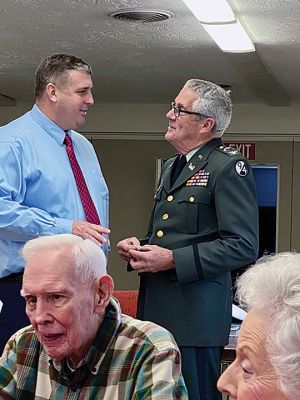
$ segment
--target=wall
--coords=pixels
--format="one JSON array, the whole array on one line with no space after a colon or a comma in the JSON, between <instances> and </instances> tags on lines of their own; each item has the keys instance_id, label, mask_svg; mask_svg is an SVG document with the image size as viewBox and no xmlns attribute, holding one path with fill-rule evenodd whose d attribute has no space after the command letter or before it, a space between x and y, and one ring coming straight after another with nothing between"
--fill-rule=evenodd
<instances>
[{"instance_id":1,"label":"wall","mask_svg":"<svg viewBox=\"0 0 300 400\"><path fill-rule=\"evenodd\" d=\"M126 263L120 259L116 251L115 246L118 241L129 236L136 236L140 238L146 234L153 201L153 197L155 188L155 163L156 157L168 157L174 153L172 148L165 141L133 140L126 140L122 139L118 140L111 139L103 140L93 140L93 144L99 157L103 172L106 178L110 191L110 215L111 241L112 249L109 258L109 270L115 279L117 288L136 288L138 279L136 273L132 272L130 274L126 272Z\"/></svg>"},{"instance_id":2,"label":"wall","mask_svg":"<svg viewBox=\"0 0 300 400\"><path fill-rule=\"evenodd\" d=\"M299 158L300 152L300 138L296 138L294 147L294 151L292 155L294 168L293 169L292 178L293 182L292 191L292 199L291 208L292 212L291 227L291 249L296 249L294 250L300 251L300 200L299 202L300 196L300 156Z\"/></svg>"}]
</instances>

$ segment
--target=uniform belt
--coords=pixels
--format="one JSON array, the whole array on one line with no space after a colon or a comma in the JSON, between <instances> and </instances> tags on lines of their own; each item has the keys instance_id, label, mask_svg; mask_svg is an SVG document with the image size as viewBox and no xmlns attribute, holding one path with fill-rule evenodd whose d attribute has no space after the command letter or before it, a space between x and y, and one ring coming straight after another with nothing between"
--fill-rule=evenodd
<instances>
[{"instance_id":1,"label":"uniform belt","mask_svg":"<svg viewBox=\"0 0 300 400\"><path fill-rule=\"evenodd\" d=\"M13 273L6 276L0 278L0 282L5 281L22 281L23 276L23 272L18 272L20 273Z\"/></svg>"},{"instance_id":2,"label":"uniform belt","mask_svg":"<svg viewBox=\"0 0 300 400\"><path fill-rule=\"evenodd\" d=\"M177 241L175 241L167 246L168 249L173 250L183 247L194 245L205 242L216 240L220 238L220 236L218 232L214 232L216 233L207 234L207 235L198 236L191 238L185 238L181 240Z\"/></svg>"}]
</instances>

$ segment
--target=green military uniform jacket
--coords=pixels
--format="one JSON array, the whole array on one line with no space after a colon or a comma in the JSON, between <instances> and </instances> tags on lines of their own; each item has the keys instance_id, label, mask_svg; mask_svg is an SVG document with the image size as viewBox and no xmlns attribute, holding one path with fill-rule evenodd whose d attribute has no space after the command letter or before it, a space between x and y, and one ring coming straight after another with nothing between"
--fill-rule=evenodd
<instances>
[{"instance_id":1,"label":"green military uniform jacket","mask_svg":"<svg viewBox=\"0 0 300 400\"><path fill-rule=\"evenodd\" d=\"M255 262L258 252L258 211L254 178L247 160L241 156L237 150L223 145L220 138L212 140L198 150L184 168L172 187L170 179L174 157L166 161L162 169L161 180L155 195L155 201L146 242L173 250L175 269L154 273L140 273L140 287L138 307L138 318L155 322L171 331L180 346L222 346L227 343L231 323L232 301L232 287L230 271Z\"/></svg>"}]
</instances>

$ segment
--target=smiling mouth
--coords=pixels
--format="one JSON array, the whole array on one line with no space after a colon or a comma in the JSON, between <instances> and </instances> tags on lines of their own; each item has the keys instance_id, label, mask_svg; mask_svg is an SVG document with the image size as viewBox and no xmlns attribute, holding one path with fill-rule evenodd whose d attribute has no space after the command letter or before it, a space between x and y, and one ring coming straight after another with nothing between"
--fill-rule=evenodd
<instances>
[{"instance_id":1,"label":"smiling mouth","mask_svg":"<svg viewBox=\"0 0 300 400\"><path fill-rule=\"evenodd\" d=\"M170 124L168 125L168 129L175 129L175 126L174 126Z\"/></svg>"},{"instance_id":2,"label":"smiling mouth","mask_svg":"<svg viewBox=\"0 0 300 400\"><path fill-rule=\"evenodd\" d=\"M52 333L50 334L41 334L42 338L45 343L49 343L55 341L63 336L65 334L60 333L54 334L56 333Z\"/></svg>"}]
</instances>

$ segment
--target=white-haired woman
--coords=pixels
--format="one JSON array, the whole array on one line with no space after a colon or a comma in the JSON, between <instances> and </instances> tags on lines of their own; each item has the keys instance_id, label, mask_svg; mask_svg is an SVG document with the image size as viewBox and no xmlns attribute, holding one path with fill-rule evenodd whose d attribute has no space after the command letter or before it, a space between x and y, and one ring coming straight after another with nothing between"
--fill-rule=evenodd
<instances>
[{"instance_id":1,"label":"white-haired woman","mask_svg":"<svg viewBox=\"0 0 300 400\"><path fill-rule=\"evenodd\" d=\"M222 393L227 394L230 400L293 400L300 399L300 254L294 253L283 253L262 259L242 275L237 282L237 294L241 306L249 311L247 316L242 325L238 341L235 360L219 379L218 388Z\"/></svg>"}]
</instances>

